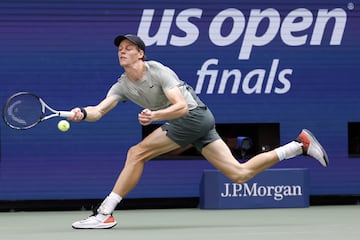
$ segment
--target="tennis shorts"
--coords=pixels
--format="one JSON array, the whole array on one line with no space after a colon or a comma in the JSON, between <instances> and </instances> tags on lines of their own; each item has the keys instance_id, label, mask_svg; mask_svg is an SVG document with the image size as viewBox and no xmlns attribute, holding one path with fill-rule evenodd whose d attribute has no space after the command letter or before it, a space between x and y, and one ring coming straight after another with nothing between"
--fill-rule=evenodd
<instances>
[{"instance_id":1,"label":"tennis shorts","mask_svg":"<svg viewBox=\"0 0 360 240\"><path fill-rule=\"evenodd\" d=\"M200 152L204 146L220 138L220 137L215 128L215 120L213 115L209 109L205 106L200 106L196 108L191 110L190 110L188 115L177 119L171 120L160 127L167 132L167 136L176 143L182 147L185 147L191 144Z\"/></svg>"}]
</instances>

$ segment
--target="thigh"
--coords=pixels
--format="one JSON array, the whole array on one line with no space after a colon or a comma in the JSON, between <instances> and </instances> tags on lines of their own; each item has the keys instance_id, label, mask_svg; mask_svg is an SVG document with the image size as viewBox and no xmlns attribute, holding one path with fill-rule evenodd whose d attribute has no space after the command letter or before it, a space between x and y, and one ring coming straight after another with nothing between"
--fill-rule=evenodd
<instances>
[{"instance_id":1,"label":"thigh","mask_svg":"<svg viewBox=\"0 0 360 240\"><path fill-rule=\"evenodd\" d=\"M165 131L160 127L156 129L135 146L139 155L140 155L147 160L168 152L180 147L180 146L168 137L166 135L166 131Z\"/></svg>"},{"instance_id":2,"label":"thigh","mask_svg":"<svg viewBox=\"0 0 360 240\"><path fill-rule=\"evenodd\" d=\"M222 172L222 173L231 178L235 175L237 175L242 168L240 163L239 163L237 159L235 159L231 152L229 148L226 144L222 139L217 139L219 140L214 141L203 148L201 152L204 157L215 167Z\"/></svg>"}]
</instances>

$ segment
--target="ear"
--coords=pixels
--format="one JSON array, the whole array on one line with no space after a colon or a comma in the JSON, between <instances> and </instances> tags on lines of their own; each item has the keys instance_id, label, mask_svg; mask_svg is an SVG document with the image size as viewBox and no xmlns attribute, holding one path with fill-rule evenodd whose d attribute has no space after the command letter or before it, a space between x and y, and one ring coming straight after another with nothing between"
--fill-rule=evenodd
<instances>
[{"instance_id":1,"label":"ear","mask_svg":"<svg viewBox=\"0 0 360 240\"><path fill-rule=\"evenodd\" d=\"M143 59L144 55L144 51L140 49L139 50L139 59Z\"/></svg>"}]
</instances>

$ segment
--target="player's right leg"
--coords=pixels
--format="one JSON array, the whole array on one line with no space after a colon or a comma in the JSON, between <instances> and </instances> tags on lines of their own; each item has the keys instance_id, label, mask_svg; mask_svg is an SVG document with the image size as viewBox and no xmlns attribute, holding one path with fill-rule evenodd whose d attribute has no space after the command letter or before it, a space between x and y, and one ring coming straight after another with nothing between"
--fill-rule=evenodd
<instances>
[{"instance_id":1,"label":"player's right leg","mask_svg":"<svg viewBox=\"0 0 360 240\"><path fill-rule=\"evenodd\" d=\"M135 187L141 177L144 165L147 161L157 156L175 149L180 146L166 136L166 132L159 128L158 128L138 144L129 149L125 165L120 174L114 186L112 191L105 199L100 206L100 207L94 210L94 214L83 220L77 221L72 224L72 227L76 229L97 229L101 228L104 229L114 227L117 223L112 215L112 213L117 205L121 200L124 197Z\"/></svg>"}]
</instances>

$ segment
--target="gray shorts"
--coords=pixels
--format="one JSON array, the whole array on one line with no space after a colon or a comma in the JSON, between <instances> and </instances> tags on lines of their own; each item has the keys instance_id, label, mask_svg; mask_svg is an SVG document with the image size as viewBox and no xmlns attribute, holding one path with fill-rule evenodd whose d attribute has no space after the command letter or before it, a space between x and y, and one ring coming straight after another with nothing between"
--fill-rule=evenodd
<instances>
[{"instance_id":1,"label":"gray shorts","mask_svg":"<svg viewBox=\"0 0 360 240\"><path fill-rule=\"evenodd\" d=\"M206 107L198 107L189 111L189 115L177 119L171 120L160 127L165 131L167 131L167 136L172 140L182 147L185 147L191 144L199 151L201 152L202 148L208 144L220 138L220 137L215 128L215 120L213 115L210 110Z\"/></svg>"}]
</instances>

